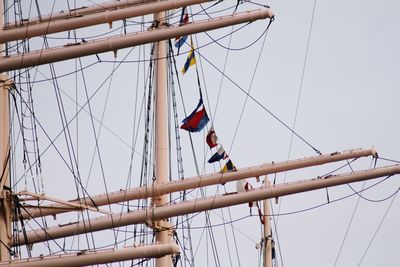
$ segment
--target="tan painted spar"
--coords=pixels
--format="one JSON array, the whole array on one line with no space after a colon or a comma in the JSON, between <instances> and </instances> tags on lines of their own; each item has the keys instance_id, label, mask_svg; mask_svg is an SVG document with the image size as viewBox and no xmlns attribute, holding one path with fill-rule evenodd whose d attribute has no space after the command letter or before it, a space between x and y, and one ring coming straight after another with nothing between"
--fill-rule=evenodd
<instances>
[{"instance_id":1,"label":"tan painted spar","mask_svg":"<svg viewBox=\"0 0 400 267\"><path fill-rule=\"evenodd\" d=\"M88 221L81 221L44 229L39 229L16 235L13 246L29 244L80 234L118 227L132 224L147 223L172 217L187 214L226 207L265 199L272 198L329 187L348 183L372 179L385 176L395 175L400 173L400 164L391 166L345 174L326 177L319 177L314 179L278 185L271 187L265 187L245 192L217 196L183 202L176 204L172 204L159 207L149 207L149 209L102 217Z\"/></svg>"},{"instance_id":2,"label":"tan painted spar","mask_svg":"<svg viewBox=\"0 0 400 267\"><path fill-rule=\"evenodd\" d=\"M40 17L35 17L25 20L21 23L17 21L13 21L5 24L4 30L14 29L20 27L25 27L29 25L32 25L51 22L62 19L69 19L75 17L82 16L99 12L109 11L127 7L135 5L146 4L158 1L156 0L118 0L120 1L107 2L95 4L90 6L77 8L48 15L43 15L39 18Z\"/></svg>"},{"instance_id":3,"label":"tan painted spar","mask_svg":"<svg viewBox=\"0 0 400 267\"><path fill-rule=\"evenodd\" d=\"M217 18L176 27L172 27L163 29L155 29L147 32L135 33L94 41L90 41L63 47L53 48L6 57L0 57L0 72L9 71L23 68L36 66L65 60L90 55L117 50L129 47L170 39L179 36L212 30L237 24L263 19L270 18L274 16L273 12L267 8L255 10Z\"/></svg>"},{"instance_id":4,"label":"tan painted spar","mask_svg":"<svg viewBox=\"0 0 400 267\"><path fill-rule=\"evenodd\" d=\"M114 21L136 17L151 14L155 12L159 12L191 5L207 2L216 0L169 0L159 2L146 4L138 6L128 7L111 11L105 11L80 17L75 17L67 19L54 21L50 23L41 23L24 27L20 27L15 29L11 29L0 32L0 42L2 43L35 37L37 36L55 33L72 30L105 23L111 24Z\"/></svg>"},{"instance_id":5,"label":"tan painted spar","mask_svg":"<svg viewBox=\"0 0 400 267\"><path fill-rule=\"evenodd\" d=\"M87 206L100 206L138 199L142 199L175 192L183 191L196 188L225 183L233 181L255 177L302 168L355 158L374 156L377 154L374 148L369 149L355 149L342 152L338 152L288 161L273 163L250 167L239 169L236 172L218 173L168 182L145 187L140 187L94 196L90 198L84 198L77 200L71 200L70 202L77 204L83 203ZM26 207L27 212L23 211L21 216L25 219L58 214L74 210L78 211L78 208L73 209L69 206L61 204L55 204L44 207L36 208Z\"/></svg>"},{"instance_id":6,"label":"tan painted spar","mask_svg":"<svg viewBox=\"0 0 400 267\"><path fill-rule=\"evenodd\" d=\"M91 251L83 251L79 253L56 255L10 261L6 262L0 262L0 267L11 267L15 266L28 267L75 267L99 264L103 264L121 261L138 259L142 258L159 257L178 253L179 249L178 245L172 243L170 244L152 245L136 247L127 247L120 249L115 249Z\"/></svg>"}]
</instances>

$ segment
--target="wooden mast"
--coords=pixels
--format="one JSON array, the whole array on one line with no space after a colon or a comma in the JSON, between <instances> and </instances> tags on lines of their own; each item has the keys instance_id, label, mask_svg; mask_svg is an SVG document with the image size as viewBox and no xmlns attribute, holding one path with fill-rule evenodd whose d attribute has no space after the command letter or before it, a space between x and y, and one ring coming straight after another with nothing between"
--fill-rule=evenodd
<instances>
[{"instance_id":1,"label":"wooden mast","mask_svg":"<svg viewBox=\"0 0 400 267\"><path fill-rule=\"evenodd\" d=\"M272 238L270 222L270 216L269 199L264 199L263 204L263 209L264 221L263 230L264 234L263 239L263 245L264 267L272 267ZM270 187L270 183L268 179L268 176L265 176L264 185L266 188Z\"/></svg>"},{"instance_id":2,"label":"wooden mast","mask_svg":"<svg viewBox=\"0 0 400 267\"><path fill-rule=\"evenodd\" d=\"M168 141L169 139L167 126L168 128L167 87L167 43L164 39L154 43L155 81L155 146L154 150L155 166L155 184L160 185L168 181L169 166L168 165ZM171 226L167 219L158 221L151 220L151 226L155 232L156 243L163 244L168 244L172 242L172 231ZM165 20L166 16L166 12L160 12L154 14L153 28L167 28L167 23ZM154 197L153 197L151 205L155 207L163 206L168 203L168 195L164 194ZM172 266L171 256L167 255L162 257L156 258L156 267L168 267Z\"/></svg>"},{"instance_id":3,"label":"wooden mast","mask_svg":"<svg viewBox=\"0 0 400 267\"><path fill-rule=\"evenodd\" d=\"M1 175L0 184L0 261L9 260L10 256L9 252L11 243L11 198L9 172L9 119L9 107L8 90L10 86L10 82L5 74L0 73L0 171ZM1 16L0 21L0 33L3 29L4 21L4 4L3 0L0 0L0 12ZM0 54L3 54L5 46L0 43Z\"/></svg>"}]
</instances>

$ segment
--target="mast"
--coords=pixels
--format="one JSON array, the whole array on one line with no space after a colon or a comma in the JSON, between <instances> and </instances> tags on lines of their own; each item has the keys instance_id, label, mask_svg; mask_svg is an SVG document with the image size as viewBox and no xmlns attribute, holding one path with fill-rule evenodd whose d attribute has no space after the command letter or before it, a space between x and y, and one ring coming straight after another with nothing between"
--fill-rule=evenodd
<instances>
[{"instance_id":1,"label":"mast","mask_svg":"<svg viewBox=\"0 0 400 267\"><path fill-rule=\"evenodd\" d=\"M264 223L263 230L264 234L263 239L263 245L264 243L263 249L264 263L263 267L272 267L272 239L270 222L270 218L269 199L264 199L263 202ZM268 177L269 176L265 176L264 185L266 187L270 187L270 183Z\"/></svg>"},{"instance_id":2,"label":"mast","mask_svg":"<svg viewBox=\"0 0 400 267\"><path fill-rule=\"evenodd\" d=\"M155 179L154 184L159 185L168 181L168 137L168 125L167 121L168 117L167 100L167 73L166 46L167 44L165 40L162 40L154 43L155 59L155 83L156 87L155 92L155 146L154 150L155 166ZM172 242L172 232L171 225L165 220L156 221L152 220L151 225L155 232L156 243L164 244L168 244ZM156 28L165 28L167 24L165 20L166 12L154 13L154 19L153 26ZM152 205L156 207L162 206L168 203L168 195L164 194L152 198ZM156 259L156 267L167 267L172 266L172 261L170 256L164 256Z\"/></svg>"},{"instance_id":3,"label":"mast","mask_svg":"<svg viewBox=\"0 0 400 267\"><path fill-rule=\"evenodd\" d=\"M9 164L9 152L10 148L9 143L9 106L8 91L10 83L5 74L0 73L0 170L1 174L0 187L0 261L4 261L9 259L10 255L9 253L11 241L11 208L10 193ZM3 31L4 19L4 4L3 0L0 0L0 12L1 16L0 21L0 32ZM0 44L0 54L2 54L5 48L4 44Z\"/></svg>"}]
</instances>

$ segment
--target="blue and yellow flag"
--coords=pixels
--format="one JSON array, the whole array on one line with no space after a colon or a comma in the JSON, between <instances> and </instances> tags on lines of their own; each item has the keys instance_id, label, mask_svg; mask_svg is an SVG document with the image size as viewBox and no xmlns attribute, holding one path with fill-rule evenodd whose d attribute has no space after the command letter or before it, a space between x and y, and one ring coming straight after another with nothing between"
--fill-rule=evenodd
<instances>
[{"instance_id":1,"label":"blue and yellow flag","mask_svg":"<svg viewBox=\"0 0 400 267\"><path fill-rule=\"evenodd\" d=\"M196 64L196 62L194 47L192 46L187 58L186 62L185 63L183 68L182 69L182 74L185 74L189 68L191 66L195 64Z\"/></svg>"},{"instance_id":2,"label":"blue and yellow flag","mask_svg":"<svg viewBox=\"0 0 400 267\"><path fill-rule=\"evenodd\" d=\"M236 168L230 159L229 159L227 163L225 165L221 170L221 173L224 173L230 171L234 171L238 170Z\"/></svg>"}]
</instances>

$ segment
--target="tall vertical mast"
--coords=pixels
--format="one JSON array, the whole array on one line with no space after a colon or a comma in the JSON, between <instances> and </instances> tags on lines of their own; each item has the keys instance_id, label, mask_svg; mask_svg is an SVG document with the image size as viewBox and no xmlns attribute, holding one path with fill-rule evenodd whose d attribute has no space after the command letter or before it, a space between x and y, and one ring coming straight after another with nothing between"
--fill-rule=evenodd
<instances>
[{"instance_id":1,"label":"tall vertical mast","mask_svg":"<svg viewBox=\"0 0 400 267\"><path fill-rule=\"evenodd\" d=\"M6 75L0 72L0 171L1 175L0 184L0 253L0 261L9 260L9 252L11 236L11 220L10 216L11 212L10 193L8 189L10 188L9 171L8 159L9 151L9 105L8 94L9 82ZM0 0L0 31L3 31L4 19L4 4L3 0ZM5 46L1 43L0 48L0 55L4 50Z\"/></svg>"},{"instance_id":2,"label":"tall vertical mast","mask_svg":"<svg viewBox=\"0 0 400 267\"><path fill-rule=\"evenodd\" d=\"M168 142L167 117L168 112L167 105L167 78L166 41L164 40L155 43L154 49L155 53L155 78L156 82L155 99L155 179L156 177L155 184L161 184L167 182L168 170ZM159 225L154 228L156 232L156 242L162 244L172 243L172 237L170 236L169 225L168 221L161 221L155 224ZM165 27L165 12L162 12L154 14L154 23L155 27ZM156 267L168 267L172 265L171 256L165 256L156 259ZM153 205L158 206L163 206L168 202L167 195L164 194L153 198Z\"/></svg>"},{"instance_id":3,"label":"tall vertical mast","mask_svg":"<svg viewBox=\"0 0 400 267\"><path fill-rule=\"evenodd\" d=\"M272 239L270 221L270 216L269 199L264 199L263 203L264 221L264 234L263 238L264 242L263 252L264 258L264 262L263 266L266 267L272 267ZM268 176L265 176L264 184L265 188L270 186L270 182L269 181Z\"/></svg>"}]
</instances>

